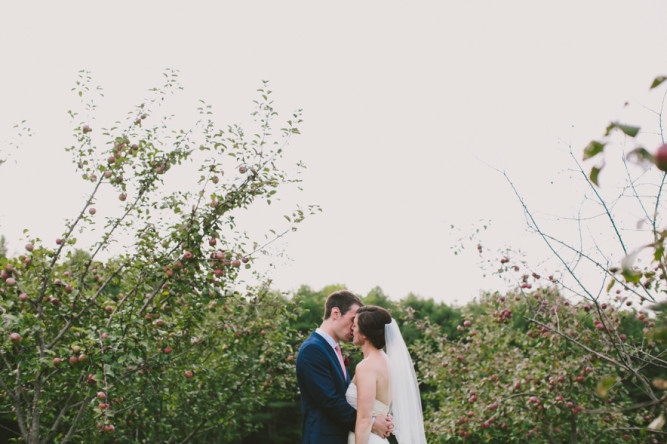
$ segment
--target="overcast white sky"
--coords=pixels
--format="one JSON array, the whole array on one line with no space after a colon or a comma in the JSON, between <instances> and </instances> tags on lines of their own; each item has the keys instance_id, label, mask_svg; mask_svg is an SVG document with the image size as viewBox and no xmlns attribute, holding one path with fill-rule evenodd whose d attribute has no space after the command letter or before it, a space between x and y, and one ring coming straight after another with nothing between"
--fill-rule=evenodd
<instances>
[{"instance_id":1,"label":"overcast white sky","mask_svg":"<svg viewBox=\"0 0 667 444\"><path fill-rule=\"evenodd\" d=\"M105 90L104 111L119 119L146 95L147 88L159 85L164 68L180 69L185 99L203 98L213 105L221 124L245 119L262 79L270 80L279 111L304 110L303 134L291 143L292 154L309 165L297 202L321 204L323 210L283 244L292 262L281 261L273 274L276 286L286 291L307 283L316 289L331 283L342 283L362 295L378 284L395 300L412 293L460 304L496 282L482 279L475 253L454 256L451 246L483 221L492 221L484 242L490 249L516 245L539 257L546 254L542 244L528 244L522 210L503 177L487 165L506 171L539 214L563 215L579 204L569 191L568 145L578 153L591 139L599 137L610 120L636 119L657 126L646 108L659 109L662 96L647 92L653 77L667 72L667 6L660 0L614 1L359 1L158 1L4 2L0 9L0 141L12 139L11 125L26 118L35 135L17 150L9 149L10 161L0 168L0 229L14 251L20 250L22 227L47 240L61 232L58 224L78 206L82 192L77 181L70 182L72 167L63 147L70 143L65 111L74 105L70 91L79 69L88 69Z\"/></svg>"}]
</instances>

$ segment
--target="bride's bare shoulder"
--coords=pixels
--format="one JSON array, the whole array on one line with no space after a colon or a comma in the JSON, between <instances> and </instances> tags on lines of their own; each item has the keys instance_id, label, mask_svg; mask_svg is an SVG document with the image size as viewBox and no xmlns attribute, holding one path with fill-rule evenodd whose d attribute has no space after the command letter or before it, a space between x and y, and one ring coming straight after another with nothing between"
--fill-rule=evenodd
<instances>
[{"instance_id":1,"label":"bride's bare shoulder","mask_svg":"<svg viewBox=\"0 0 667 444\"><path fill-rule=\"evenodd\" d=\"M364 359L357 364L356 369L357 373L360 370L368 373L370 372L375 373L382 370L387 367L386 361L383 356L378 354L379 355L373 355L369 357Z\"/></svg>"}]
</instances>

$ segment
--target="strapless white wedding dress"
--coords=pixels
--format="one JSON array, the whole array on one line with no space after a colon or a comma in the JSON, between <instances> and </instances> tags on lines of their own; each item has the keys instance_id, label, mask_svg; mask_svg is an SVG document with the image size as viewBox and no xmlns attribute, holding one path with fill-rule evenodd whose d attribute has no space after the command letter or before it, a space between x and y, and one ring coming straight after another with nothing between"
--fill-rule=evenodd
<instances>
[{"instance_id":1,"label":"strapless white wedding dress","mask_svg":"<svg viewBox=\"0 0 667 444\"><path fill-rule=\"evenodd\" d=\"M357 409L357 388L354 382L351 382L346 392L346 400L353 408ZM389 413L390 407L376 399L373 406L372 415L375 416L387 415ZM390 441L372 433L369 436L368 444L385 444ZM355 444L355 436L353 432L350 432L348 436L348 444Z\"/></svg>"}]
</instances>

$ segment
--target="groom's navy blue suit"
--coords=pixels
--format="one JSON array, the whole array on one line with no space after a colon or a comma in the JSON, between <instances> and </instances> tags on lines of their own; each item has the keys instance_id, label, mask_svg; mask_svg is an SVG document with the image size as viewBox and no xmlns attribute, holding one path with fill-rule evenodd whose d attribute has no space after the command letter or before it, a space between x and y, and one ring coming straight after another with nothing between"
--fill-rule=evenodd
<instances>
[{"instance_id":1,"label":"groom's navy blue suit","mask_svg":"<svg viewBox=\"0 0 667 444\"><path fill-rule=\"evenodd\" d=\"M350 381L349 372L345 378L336 353L323 337L317 333L313 332L300 348L296 364L297 381L300 389L303 419L303 444L346 444L349 430L353 432L356 420L356 410L348 404L345 398L345 393Z\"/></svg>"}]
</instances>

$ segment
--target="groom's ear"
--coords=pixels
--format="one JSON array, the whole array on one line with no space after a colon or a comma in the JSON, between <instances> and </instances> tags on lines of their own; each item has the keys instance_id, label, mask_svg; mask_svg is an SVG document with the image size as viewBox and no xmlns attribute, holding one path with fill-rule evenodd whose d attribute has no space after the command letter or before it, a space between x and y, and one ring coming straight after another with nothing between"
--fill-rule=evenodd
<instances>
[{"instance_id":1,"label":"groom's ear","mask_svg":"<svg viewBox=\"0 0 667 444\"><path fill-rule=\"evenodd\" d=\"M337 307L333 307L331 310L331 317L335 319L334 320L340 317L341 313L339 308Z\"/></svg>"}]
</instances>

